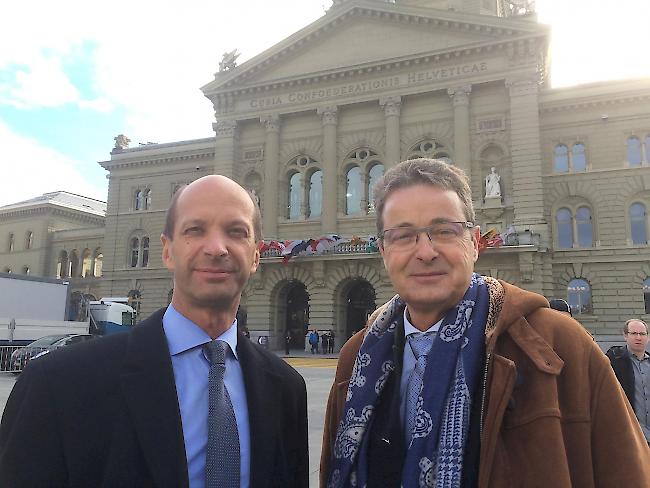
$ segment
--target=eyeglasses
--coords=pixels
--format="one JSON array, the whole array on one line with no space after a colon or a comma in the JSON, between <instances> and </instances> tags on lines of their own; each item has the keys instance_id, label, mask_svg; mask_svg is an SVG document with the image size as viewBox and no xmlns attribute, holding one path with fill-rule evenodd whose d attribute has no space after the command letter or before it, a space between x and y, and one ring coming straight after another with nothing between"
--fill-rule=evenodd
<instances>
[{"instance_id":1,"label":"eyeglasses","mask_svg":"<svg viewBox=\"0 0 650 488\"><path fill-rule=\"evenodd\" d=\"M425 233L430 241L435 244L444 244L453 242L459 239L463 234L466 229L470 229L474 227L473 222L465 221L444 221L425 227L398 227L384 230L379 236L384 247L396 250L405 251L414 248L418 241L420 233Z\"/></svg>"},{"instance_id":2,"label":"eyeglasses","mask_svg":"<svg viewBox=\"0 0 650 488\"><path fill-rule=\"evenodd\" d=\"M647 336L649 334L646 332L629 332L629 331L625 333L627 335L643 337Z\"/></svg>"}]
</instances>

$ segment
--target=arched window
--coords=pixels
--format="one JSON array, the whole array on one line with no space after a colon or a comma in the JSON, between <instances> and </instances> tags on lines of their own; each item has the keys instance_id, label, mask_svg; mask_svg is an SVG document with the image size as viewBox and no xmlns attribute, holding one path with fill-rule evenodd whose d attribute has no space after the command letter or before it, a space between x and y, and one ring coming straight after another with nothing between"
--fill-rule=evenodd
<instances>
[{"instance_id":1,"label":"arched window","mask_svg":"<svg viewBox=\"0 0 650 488\"><path fill-rule=\"evenodd\" d=\"M131 239L130 252L130 267L138 267L139 262L140 248L140 240L138 237L134 237Z\"/></svg>"},{"instance_id":2,"label":"arched window","mask_svg":"<svg viewBox=\"0 0 650 488\"><path fill-rule=\"evenodd\" d=\"M94 261L93 276L97 277L101 277L103 272L103 254L99 248L95 250L94 255Z\"/></svg>"},{"instance_id":3,"label":"arched window","mask_svg":"<svg viewBox=\"0 0 650 488\"><path fill-rule=\"evenodd\" d=\"M555 171L558 172L569 172L569 161L568 150L567 146L563 144L560 144L555 147L554 153Z\"/></svg>"},{"instance_id":4,"label":"arched window","mask_svg":"<svg viewBox=\"0 0 650 488\"><path fill-rule=\"evenodd\" d=\"M631 237L632 243L638 245L647 245L647 225L646 208L643 203L636 202L630 205L629 212Z\"/></svg>"},{"instance_id":5,"label":"arched window","mask_svg":"<svg viewBox=\"0 0 650 488\"><path fill-rule=\"evenodd\" d=\"M576 212L576 227L579 247L589 247L593 246L593 229L591 211L588 207L579 207Z\"/></svg>"},{"instance_id":6,"label":"arched window","mask_svg":"<svg viewBox=\"0 0 650 488\"><path fill-rule=\"evenodd\" d=\"M450 152L446 145L435 139L427 139L417 143L410 148L407 159L428 158L440 159L443 160L449 164L452 164L452 160L450 156Z\"/></svg>"},{"instance_id":7,"label":"arched window","mask_svg":"<svg viewBox=\"0 0 650 488\"><path fill-rule=\"evenodd\" d=\"M144 209L150 209L151 207L151 189L145 189L143 198L144 202Z\"/></svg>"},{"instance_id":8,"label":"arched window","mask_svg":"<svg viewBox=\"0 0 650 488\"><path fill-rule=\"evenodd\" d=\"M650 314L650 278L646 278L643 282L643 292L644 302L645 314Z\"/></svg>"},{"instance_id":9,"label":"arched window","mask_svg":"<svg viewBox=\"0 0 650 488\"><path fill-rule=\"evenodd\" d=\"M572 215L570 210L566 208L561 208L556 212L557 234L557 242L559 248L573 248L573 232Z\"/></svg>"},{"instance_id":10,"label":"arched window","mask_svg":"<svg viewBox=\"0 0 650 488\"><path fill-rule=\"evenodd\" d=\"M310 178L309 197L309 218L316 218L321 216L322 206L322 171L318 170L313 173Z\"/></svg>"},{"instance_id":11,"label":"arched window","mask_svg":"<svg viewBox=\"0 0 650 488\"><path fill-rule=\"evenodd\" d=\"M381 164L375 164L370 170L368 176L368 211L374 211L374 188L379 179L383 176L384 172L384 166Z\"/></svg>"},{"instance_id":12,"label":"arched window","mask_svg":"<svg viewBox=\"0 0 650 488\"><path fill-rule=\"evenodd\" d=\"M30 268L28 266L24 266L22 270L22 274L25 275L29 275L30 273Z\"/></svg>"},{"instance_id":13,"label":"arched window","mask_svg":"<svg viewBox=\"0 0 650 488\"><path fill-rule=\"evenodd\" d=\"M59 256L57 264L57 270L56 277L60 279L65 278L69 276L69 266L68 255L66 251L62 250Z\"/></svg>"},{"instance_id":14,"label":"arched window","mask_svg":"<svg viewBox=\"0 0 650 488\"><path fill-rule=\"evenodd\" d=\"M289 212L289 219L297 219L301 217L302 195L303 193L301 181L301 173L295 173L290 177L289 186L289 200L288 204Z\"/></svg>"},{"instance_id":15,"label":"arched window","mask_svg":"<svg viewBox=\"0 0 650 488\"><path fill-rule=\"evenodd\" d=\"M150 240L148 236L131 237L129 246L130 252L129 262L128 265L133 268L138 267L145 267L148 265Z\"/></svg>"},{"instance_id":16,"label":"arched window","mask_svg":"<svg viewBox=\"0 0 650 488\"><path fill-rule=\"evenodd\" d=\"M591 314L593 310L591 298L591 291L590 286L586 280L577 278L570 281L567 287L567 300L574 316L580 314Z\"/></svg>"},{"instance_id":17,"label":"arched window","mask_svg":"<svg viewBox=\"0 0 650 488\"><path fill-rule=\"evenodd\" d=\"M13 252L14 248L14 234L12 233L9 234L8 243L8 252Z\"/></svg>"},{"instance_id":18,"label":"arched window","mask_svg":"<svg viewBox=\"0 0 650 488\"><path fill-rule=\"evenodd\" d=\"M90 275L92 268L92 258L90 250L86 248L82 254L82 259L81 276L85 278Z\"/></svg>"},{"instance_id":19,"label":"arched window","mask_svg":"<svg viewBox=\"0 0 650 488\"><path fill-rule=\"evenodd\" d=\"M135 191L134 200L134 209L137 210L142 210L144 207L144 194L143 190L139 189Z\"/></svg>"},{"instance_id":20,"label":"arched window","mask_svg":"<svg viewBox=\"0 0 650 488\"><path fill-rule=\"evenodd\" d=\"M361 171L359 167L355 166L348 170L346 177L346 215L355 215L361 213L361 201L363 190L361 179Z\"/></svg>"},{"instance_id":21,"label":"arched window","mask_svg":"<svg viewBox=\"0 0 650 488\"><path fill-rule=\"evenodd\" d=\"M75 277L79 276L79 257L78 252L76 249L70 252L70 267L69 276L74 278Z\"/></svg>"},{"instance_id":22,"label":"arched window","mask_svg":"<svg viewBox=\"0 0 650 488\"><path fill-rule=\"evenodd\" d=\"M148 266L149 254L149 241L150 243L149 237L143 237L141 241L142 245L142 254L141 265L142 267L146 267Z\"/></svg>"},{"instance_id":23,"label":"arched window","mask_svg":"<svg viewBox=\"0 0 650 488\"><path fill-rule=\"evenodd\" d=\"M26 236L26 241L25 246L27 250L32 249L33 245L33 232L31 231L27 231Z\"/></svg>"},{"instance_id":24,"label":"arched window","mask_svg":"<svg viewBox=\"0 0 650 488\"><path fill-rule=\"evenodd\" d=\"M640 166L642 162L642 151L641 142L638 137L632 136L627 139L627 153L628 163L630 167Z\"/></svg>"},{"instance_id":25,"label":"arched window","mask_svg":"<svg viewBox=\"0 0 650 488\"><path fill-rule=\"evenodd\" d=\"M576 172L586 170L586 159L585 148L584 144L580 143L575 143L572 148L572 170Z\"/></svg>"}]
</instances>

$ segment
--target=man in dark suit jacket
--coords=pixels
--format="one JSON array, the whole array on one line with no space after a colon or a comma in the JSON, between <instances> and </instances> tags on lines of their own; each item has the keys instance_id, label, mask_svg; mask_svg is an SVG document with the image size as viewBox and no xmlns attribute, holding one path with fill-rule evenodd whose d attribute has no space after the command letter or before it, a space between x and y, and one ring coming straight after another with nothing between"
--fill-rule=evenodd
<instances>
[{"instance_id":1,"label":"man in dark suit jacket","mask_svg":"<svg viewBox=\"0 0 650 488\"><path fill-rule=\"evenodd\" d=\"M208 361L202 354L202 346L212 341L226 341L225 383L234 407L241 452L241 487L308 487L308 451L305 383L301 376L272 353L247 340L238 340L235 317L243 287L260 262L256 244L261 238L261 221L258 208L244 189L228 178L212 175L199 179L175 194L168 212L162 239L164 264L174 273L174 293L170 307L158 311L129 332L54 352L30 364L19 378L5 408L0 429L0 487L92 487L169 487L204 486L207 442L207 406L191 403L196 398L207 400ZM179 352L174 342L180 327L199 338L196 346Z\"/></svg>"}]
</instances>

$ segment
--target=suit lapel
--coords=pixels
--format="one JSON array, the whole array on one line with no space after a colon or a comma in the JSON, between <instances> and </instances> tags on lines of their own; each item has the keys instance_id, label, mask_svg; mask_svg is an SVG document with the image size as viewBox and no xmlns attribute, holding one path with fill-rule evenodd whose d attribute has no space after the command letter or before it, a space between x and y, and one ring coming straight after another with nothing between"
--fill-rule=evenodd
<instances>
[{"instance_id":1,"label":"suit lapel","mask_svg":"<svg viewBox=\"0 0 650 488\"><path fill-rule=\"evenodd\" d=\"M149 470L157 486L164 487L188 487L187 467L180 414L169 350L162 326L162 317L164 313L163 308L134 328L129 338L126 359L122 369L121 380L122 387Z\"/></svg>"},{"instance_id":2,"label":"suit lapel","mask_svg":"<svg viewBox=\"0 0 650 488\"><path fill-rule=\"evenodd\" d=\"M269 369L268 363L249 340L240 335L237 350L240 360L244 378L249 416L250 445L251 449L250 470L250 485L256 487L268 486L272 480L274 464L277 454L278 422L273 421L274 415L279 415L280 409L280 398L281 378Z\"/></svg>"}]
</instances>

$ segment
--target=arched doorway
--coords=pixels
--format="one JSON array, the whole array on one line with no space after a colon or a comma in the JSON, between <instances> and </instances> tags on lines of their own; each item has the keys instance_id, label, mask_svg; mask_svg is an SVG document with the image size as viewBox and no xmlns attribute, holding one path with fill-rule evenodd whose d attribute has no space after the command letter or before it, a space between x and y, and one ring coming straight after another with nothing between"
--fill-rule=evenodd
<instances>
[{"instance_id":1,"label":"arched doorway","mask_svg":"<svg viewBox=\"0 0 650 488\"><path fill-rule=\"evenodd\" d=\"M347 305L346 314L346 339L365 326L368 317L376 308L376 296L375 291L371 284L364 280L360 279L355 279L348 286L344 296L344 301Z\"/></svg>"},{"instance_id":2,"label":"arched doorway","mask_svg":"<svg viewBox=\"0 0 650 488\"><path fill-rule=\"evenodd\" d=\"M280 292L278 304L280 313L277 315L280 321L279 326L276 330L282 331L282 338L278 338L278 345L283 344L288 333L291 337L290 342L290 348L299 349L304 349L305 337L309 323L309 295L304 284L296 280L292 280L287 283Z\"/></svg>"}]
</instances>

